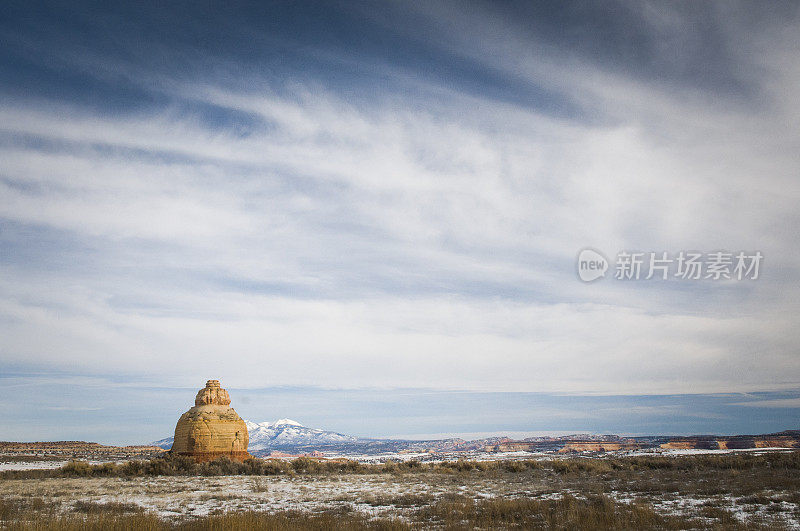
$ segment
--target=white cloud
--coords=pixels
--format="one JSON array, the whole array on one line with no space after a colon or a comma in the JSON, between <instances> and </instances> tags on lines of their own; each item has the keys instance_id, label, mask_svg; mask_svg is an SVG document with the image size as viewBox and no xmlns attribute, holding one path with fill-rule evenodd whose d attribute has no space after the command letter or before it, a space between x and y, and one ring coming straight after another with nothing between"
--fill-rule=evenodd
<instances>
[{"instance_id":1,"label":"white cloud","mask_svg":"<svg viewBox=\"0 0 800 531\"><path fill-rule=\"evenodd\" d=\"M293 95L225 86L210 78L190 85L164 81L156 86L175 98L243 113L262 124L243 134L175 109L119 116L30 101L0 104L0 129L18 141L1 145L0 217L71 242L77 263L62 258L61 249L38 249L36 264L11 259L4 263L0 283L0 348L5 362L89 373L162 373L165 381L189 384L213 372L240 387L285 384L339 386L426 386L442 388L632 393L741 391L796 386L800 380L796 315L798 189L795 183L800 137L788 119L797 90L797 61L778 38L763 85L765 101L748 108L692 91L663 87L559 55L546 56L513 31L498 33L478 23L479 40L444 31L440 45L574 99L597 118L586 123L412 79L421 95L411 97L392 92L354 102L335 92L297 83ZM575 252L589 244L603 250L759 249L767 256L764 277L754 284L580 284L573 273ZM664 31L680 30L667 19Z\"/></svg>"},{"instance_id":2,"label":"white cloud","mask_svg":"<svg viewBox=\"0 0 800 531\"><path fill-rule=\"evenodd\" d=\"M740 402L729 404L736 406L766 408L800 408L800 398L794 398L790 399L761 400L748 402Z\"/></svg>"}]
</instances>

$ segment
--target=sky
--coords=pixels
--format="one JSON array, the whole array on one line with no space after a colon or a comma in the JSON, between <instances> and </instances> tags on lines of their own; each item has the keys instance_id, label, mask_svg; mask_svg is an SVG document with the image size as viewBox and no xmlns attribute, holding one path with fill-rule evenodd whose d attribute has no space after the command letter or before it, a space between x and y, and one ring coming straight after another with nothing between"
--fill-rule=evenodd
<instances>
[{"instance_id":1,"label":"sky","mask_svg":"<svg viewBox=\"0 0 800 531\"><path fill-rule=\"evenodd\" d=\"M497 432L754 433L800 428L800 250L800 106L800 6L793 2L224 2L6 2L0 6L0 374L1 440L81 439L130 444L165 437L207 379L220 379L242 417L255 421L292 417L307 425L365 436L419 436ZM757 279L615 279L613 260L621 252L760 252L764 257ZM609 275L589 283L578 278L576 256L584 248L599 250L612 263Z\"/></svg>"}]
</instances>

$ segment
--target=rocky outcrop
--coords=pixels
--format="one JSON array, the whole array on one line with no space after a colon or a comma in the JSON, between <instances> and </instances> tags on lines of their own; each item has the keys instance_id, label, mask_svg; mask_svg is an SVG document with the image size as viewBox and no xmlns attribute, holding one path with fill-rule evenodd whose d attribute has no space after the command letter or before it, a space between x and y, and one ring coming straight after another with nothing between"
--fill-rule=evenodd
<instances>
[{"instance_id":1,"label":"rocky outcrop","mask_svg":"<svg viewBox=\"0 0 800 531\"><path fill-rule=\"evenodd\" d=\"M800 447L800 441L797 437L785 436L776 436L772 437L765 437L755 438L755 448L796 448Z\"/></svg>"},{"instance_id":2,"label":"rocky outcrop","mask_svg":"<svg viewBox=\"0 0 800 531\"><path fill-rule=\"evenodd\" d=\"M252 457L247 451L249 439L247 427L245 423L230 405L231 401L228 392L221 387L218 380L209 380L204 388L197 393L194 406L182 415L177 423L171 453L193 457L198 462L209 461L224 456L241 461Z\"/></svg>"},{"instance_id":3,"label":"rocky outcrop","mask_svg":"<svg viewBox=\"0 0 800 531\"><path fill-rule=\"evenodd\" d=\"M758 435L754 436L748 435L741 435L719 438L706 436L690 437L675 437L659 445L664 449L674 449L733 450L767 448L795 448L800 447L800 438L797 432L784 432L787 434Z\"/></svg>"},{"instance_id":4,"label":"rocky outcrop","mask_svg":"<svg viewBox=\"0 0 800 531\"><path fill-rule=\"evenodd\" d=\"M557 451L559 453L570 453L593 452L609 452L625 450L634 450L639 448L639 445L635 443L613 442L595 442L589 441L585 442L581 441L571 442L565 443L564 447Z\"/></svg>"},{"instance_id":5,"label":"rocky outcrop","mask_svg":"<svg viewBox=\"0 0 800 531\"><path fill-rule=\"evenodd\" d=\"M118 460L150 458L163 454L165 449L150 445L116 446L101 445L95 442L71 441L23 442L0 442L0 455L55 456L73 459L96 460Z\"/></svg>"}]
</instances>

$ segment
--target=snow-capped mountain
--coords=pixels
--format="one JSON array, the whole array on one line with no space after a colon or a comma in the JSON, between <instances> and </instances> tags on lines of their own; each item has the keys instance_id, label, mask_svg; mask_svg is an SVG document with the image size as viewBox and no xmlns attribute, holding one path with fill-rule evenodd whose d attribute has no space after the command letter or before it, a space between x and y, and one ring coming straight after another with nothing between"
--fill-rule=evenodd
<instances>
[{"instance_id":1,"label":"snow-capped mountain","mask_svg":"<svg viewBox=\"0 0 800 531\"><path fill-rule=\"evenodd\" d=\"M356 442L358 438L320 429L309 428L296 421L289 419L280 419L273 422L264 422L258 423L245 421L248 430L249 440L248 451L255 451L267 449L311 445L323 445ZM167 449L171 448L173 441L173 436L150 443L156 446Z\"/></svg>"},{"instance_id":2,"label":"snow-capped mountain","mask_svg":"<svg viewBox=\"0 0 800 531\"><path fill-rule=\"evenodd\" d=\"M162 439L149 443L153 446L156 446L167 450L171 449L174 441L174 437L168 437L163 439Z\"/></svg>"},{"instance_id":3,"label":"snow-capped mountain","mask_svg":"<svg viewBox=\"0 0 800 531\"><path fill-rule=\"evenodd\" d=\"M334 432L305 427L300 423L290 419L281 419L274 422L267 422L257 423L246 421L250 441L248 449L259 450L271 448L300 445L325 444L336 444L358 441L356 437L349 436Z\"/></svg>"}]
</instances>

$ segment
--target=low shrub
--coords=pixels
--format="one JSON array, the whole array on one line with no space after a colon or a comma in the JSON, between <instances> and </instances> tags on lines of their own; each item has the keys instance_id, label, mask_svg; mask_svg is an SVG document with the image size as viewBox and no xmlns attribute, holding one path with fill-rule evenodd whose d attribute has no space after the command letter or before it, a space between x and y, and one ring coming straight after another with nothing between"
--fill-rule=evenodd
<instances>
[{"instance_id":1,"label":"low shrub","mask_svg":"<svg viewBox=\"0 0 800 531\"><path fill-rule=\"evenodd\" d=\"M605 460L595 459L590 459L574 458L576 459L556 460L551 462L551 466L554 471L561 474L575 473L594 474L604 474L612 471L612 465Z\"/></svg>"},{"instance_id":2,"label":"low shrub","mask_svg":"<svg viewBox=\"0 0 800 531\"><path fill-rule=\"evenodd\" d=\"M137 513L142 513L143 509L138 505L134 503L114 502L105 502L79 501L74 504L75 512L90 514L114 514Z\"/></svg>"},{"instance_id":3,"label":"low shrub","mask_svg":"<svg viewBox=\"0 0 800 531\"><path fill-rule=\"evenodd\" d=\"M110 477L175 476L263 475L325 474L408 473L430 472L446 474L507 473L517 474L534 472L563 474L606 475L611 473L624 474L651 470L663 470L683 473L723 471L729 475L764 469L787 472L790 476L800 469L800 451L780 453L684 456L679 457L651 456L588 458L580 457L558 459L550 461L521 460L474 461L463 459L448 462L422 463L416 460L378 464L363 464L349 459L323 459L299 457L291 461L275 459L250 459L240 462L223 457L213 461L198 464L192 458L168 454L145 461L131 461L119 464L112 463L92 464L82 461L70 461L59 469L51 470L0 471L0 479L38 479L52 477Z\"/></svg>"}]
</instances>

